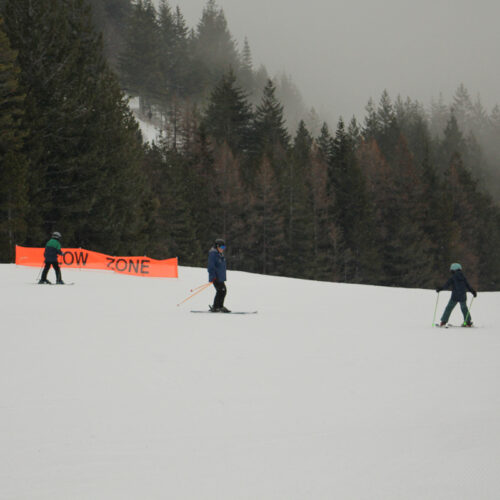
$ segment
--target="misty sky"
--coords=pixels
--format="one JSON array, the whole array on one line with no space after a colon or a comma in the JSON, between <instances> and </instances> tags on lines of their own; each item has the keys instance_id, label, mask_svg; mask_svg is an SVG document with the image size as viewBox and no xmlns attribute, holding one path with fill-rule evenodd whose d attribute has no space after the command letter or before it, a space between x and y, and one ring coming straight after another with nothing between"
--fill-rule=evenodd
<instances>
[{"instance_id":1,"label":"misty sky","mask_svg":"<svg viewBox=\"0 0 500 500\"><path fill-rule=\"evenodd\" d=\"M287 72L299 88L307 105L315 107L320 113L333 117L341 115L347 120L354 114L359 119L364 118L364 108L370 96L377 102L384 88L394 99L398 94L429 104L431 97L438 97L441 92L447 102L461 82L465 84L474 99L479 93L484 106L489 110L500 101L500 1L494 0L346 0L218 0L217 4L224 10L230 31L241 47L245 36L249 39L255 67L264 64L272 76L281 71ZM207 0L169 0L171 6L179 5L190 27L196 27Z\"/></svg>"}]
</instances>

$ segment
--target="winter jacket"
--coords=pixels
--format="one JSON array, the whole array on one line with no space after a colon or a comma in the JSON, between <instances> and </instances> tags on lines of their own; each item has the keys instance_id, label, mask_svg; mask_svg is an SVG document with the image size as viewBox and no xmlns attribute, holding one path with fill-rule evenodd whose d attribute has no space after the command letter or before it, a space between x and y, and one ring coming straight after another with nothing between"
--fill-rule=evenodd
<instances>
[{"instance_id":1,"label":"winter jacket","mask_svg":"<svg viewBox=\"0 0 500 500\"><path fill-rule=\"evenodd\" d=\"M57 262L58 258L58 255L63 255L60 242L53 238L47 242L44 253L44 257L46 262Z\"/></svg>"},{"instance_id":2,"label":"winter jacket","mask_svg":"<svg viewBox=\"0 0 500 500\"><path fill-rule=\"evenodd\" d=\"M224 255L220 253L215 247L212 247L209 252L208 257L208 268L209 280L210 282L215 280L219 282L223 282L226 281L226 261Z\"/></svg>"},{"instance_id":3,"label":"winter jacket","mask_svg":"<svg viewBox=\"0 0 500 500\"><path fill-rule=\"evenodd\" d=\"M466 301L466 292L468 291L475 295L476 295L475 290L471 287L461 270L456 270L452 275L445 284L441 287L436 290L440 291L451 287L452 292L451 299L457 302L462 302Z\"/></svg>"}]
</instances>

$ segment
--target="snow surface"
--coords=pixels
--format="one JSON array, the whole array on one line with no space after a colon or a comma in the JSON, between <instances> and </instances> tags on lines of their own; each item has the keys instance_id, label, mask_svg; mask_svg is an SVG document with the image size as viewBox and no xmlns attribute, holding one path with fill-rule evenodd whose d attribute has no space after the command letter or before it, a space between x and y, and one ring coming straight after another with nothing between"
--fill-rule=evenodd
<instances>
[{"instance_id":1,"label":"snow surface","mask_svg":"<svg viewBox=\"0 0 500 500\"><path fill-rule=\"evenodd\" d=\"M129 101L128 103L129 107L133 114L135 119L137 122L142 133L144 142L152 144L153 142L157 143L161 138L162 134L160 128L156 126L150 121L149 121L141 114L140 110L139 97L128 97Z\"/></svg>"},{"instance_id":2,"label":"snow surface","mask_svg":"<svg viewBox=\"0 0 500 500\"><path fill-rule=\"evenodd\" d=\"M237 499L468 500L500 499L500 293L479 293L471 311L478 328L432 329L436 292L430 291L325 283L229 272L227 306L236 310L259 310L258 315L190 314L190 309L204 309L213 300L213 289L207 290L177 308L192 288L207 281L206 270L180 267L178 279L147 279L104 272L63 269L63 278L76 286L33 286L39 269L0 264L1 329L0 338L0 498L11 500ZM449 295L441 292L438 317ZM454 324L461 322L458 306L451 317Z\"/></svg>"}]
</instances>

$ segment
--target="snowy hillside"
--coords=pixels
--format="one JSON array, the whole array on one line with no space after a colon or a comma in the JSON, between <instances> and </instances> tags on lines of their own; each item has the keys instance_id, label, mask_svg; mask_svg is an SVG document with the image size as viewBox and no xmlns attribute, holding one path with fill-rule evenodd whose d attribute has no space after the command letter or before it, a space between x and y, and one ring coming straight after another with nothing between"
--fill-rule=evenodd
<instances>
[{"instance_id":1,"label":"snowy hillside","mask_svg":"<svg viewBox=\"0 0 500 500\"><path fill-rule=\"evenodd\" d=\"M214 297L209 289L179 307L175 306L208 277L204 269L179 268L179 280L138 278L103 272L63 269L63 278L76 286L34 286L38 269L0 265L1 330L0 340L0 500L154 499L272 500L317 499L445 500L498 499L500 495L500 293L479 293L471 311L478 328L432 329L436 292L324 283L229 272L227 307L236 310L260 310L257 315L191 314L189 309L205 309ZM438 316L450 294L441 293ZM461 315L458 307L450 319L458 325Z\"/></svg>"},{"instance_id":2,"label":"snowy hillside","mask_svg":"<svg viewBox=\"0 0 500 500\"><path fill-rule=\"evenodd\" d=\"M139 104L139 100L138 96L133 98L129 98L129 107L134 115L135 119L139 125L143 138L144 142L147 142L151 144L154 142L158 143L161 137L161 130L150 120L141 113Z\"/></svg>"}]
</instances>

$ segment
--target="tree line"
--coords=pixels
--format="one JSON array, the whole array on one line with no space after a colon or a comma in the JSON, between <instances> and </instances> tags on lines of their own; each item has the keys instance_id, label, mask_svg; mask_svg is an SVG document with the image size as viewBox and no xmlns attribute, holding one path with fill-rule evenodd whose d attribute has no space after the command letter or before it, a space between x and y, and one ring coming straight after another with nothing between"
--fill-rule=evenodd
<instances>
[{"instance_id":1,"label":"tree line","mask_svg":"<svg viewBox=\"0 0 500 500\"><path fill-rule=\"evenodd\" d=\"M181 265L205 266L207 248L217 235L227 238L229 268L261 273L331 281L415 287L434 287L452 261L460 261L479 289L497 290L500 277L500 210L483 187L484 174L478 166L496 158L494 152L485 152L471 121L473 113L461 114L460 97L468 94L460 87L453 107L439 104L428 114L418 102L391 98L385 91L377 104L369 100L363 122L339 120L333 130L325 123L317 133L302 119L293 130L287 125L285 108L279 97L279 82L266 78L254 95L244 82L241 56L231 50L203 68L194 61L191 48L203 30L188 34L178 9L173 12L164 1L158 12L150 10L156 27L150 36L168 36L159 19L181 37L162 44L171 51L148 52L125 34L152 5L142 0L129 5L120 58L110 63L89 5L83 0L3 0L0 28L0 161L1 261L13 261L14 244L41 245L52 228L64 233L64 246L82 246L106 253L145 254L159 259L178 255ZM124 91L142 96L145 105L161 111L166 128L161 140L151 145L144 143L138 126L128 107ZM219 21L217 32L227 32L222 11L210 0L204 12L205 23ZM219 40L208 37L197 49L207 50L200 62L218 55L211 43L225 51ZM495 132L495 109L491 116L482 115L489 135ZM158 72L144 74L140 67L150 56ZM176 50L187 50L182 58Z\"/></svg>"}]
</instances>

